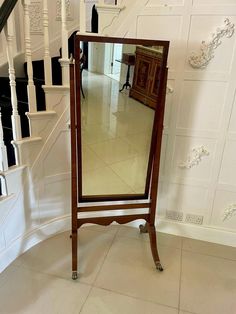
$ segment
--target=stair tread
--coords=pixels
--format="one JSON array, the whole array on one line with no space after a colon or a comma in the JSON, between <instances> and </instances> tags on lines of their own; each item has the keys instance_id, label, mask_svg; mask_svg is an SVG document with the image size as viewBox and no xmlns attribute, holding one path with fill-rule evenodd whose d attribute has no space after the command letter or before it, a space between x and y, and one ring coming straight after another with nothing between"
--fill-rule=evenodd
<instances>
[{"instance_id":1,"label":"stair tread","mask_svg":"<svg viewBox=\"0 0 236 314\"><path fill-rule=\"evenodd\" d=\"M19 140L13 140L12 142L15 144L19 145L27 143L40 141L43 139L40 137L34 137L30 136L32 137L26 137Z\"/></svg>"}]
</instances>

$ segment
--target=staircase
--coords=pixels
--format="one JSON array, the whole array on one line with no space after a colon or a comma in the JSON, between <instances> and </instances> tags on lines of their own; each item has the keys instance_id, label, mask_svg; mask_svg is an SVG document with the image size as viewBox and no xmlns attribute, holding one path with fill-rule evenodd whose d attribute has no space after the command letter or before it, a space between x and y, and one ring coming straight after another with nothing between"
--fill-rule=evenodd
<instances>
[{"instance_id":1,"label":"staircase","mask_svg":"<svg viewBox=\"0 0 236 314\"><path fill-rule=\"evenodd\" d=\"M58 48L58 56L50 57L50 46L48 8L49 0L42 0L44 49L43 58L35 61L32 60L33 52L31 46L30 19L30 8L31 0L16 1L12 0L0 0L0 16L7 16L4 23L0 23L0 43L4 44L5 54L0 57L0 104L1 109L0 122L0 272L15 258L33 245L46 238L69 227L68 211L70 213L70 206L64 204L62 213L56 212L56 216L50 214L45 222L41 216L47 216L48 201L45 195L38 194L43 184L42 177L46 170L42 168L43 161L50 153L51 147L61 135L69 133L68 125L69 117L69 57L73 50L73 37L75 29L86 30L86 9L84 1L80 1L80 25L75 28L68 30L68 23L66 15L66 0L61 0L61 49ZM109 7L108 3L114 3L110 0L108 1L99 0L98 8L106 11L107 22L109 25L111 19L107 14L110 8L112 18L120 11L119 0L117 8L113 5ZM17 29L14 16L21 16L22 20ZM25 63L19 64L18 57L24 52ZM6 59L9 77L6 72L1 70ZM67 180L68 173L61 173ZM63 145L68 144L63 141L61 150L63 153ZM50 201L55 201L49 193ZM19 38L23 41L19 45ZM60 155L52 158L60 158ZM58 225L57 220L62 221ZM66 196L70 195L69 190ZM19 47L24 47L21 51ZM69 158L67 163L69 168ZM47 230L44 234L43 230Z\"/></svg>"}]
</instances>

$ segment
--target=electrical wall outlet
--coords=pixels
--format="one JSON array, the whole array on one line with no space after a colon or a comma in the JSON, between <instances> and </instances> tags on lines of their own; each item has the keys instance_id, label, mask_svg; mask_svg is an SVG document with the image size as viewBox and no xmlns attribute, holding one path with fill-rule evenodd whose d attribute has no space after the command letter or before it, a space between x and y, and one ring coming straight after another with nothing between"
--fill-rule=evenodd
<instances>
[{"instance_id":1,"label":"electrical wall outlet","mask_svg":"<svg viewBox=\"0 0 236 314\"><path fill-rule=\"evenodd\" d=\"M193 224L202 225L203 223L203 218L205 218L201 215L190 214L186 214L185 221L185 222Z\"/></svg>"},{"instance_id":2,"label":"electrical wall outlet","mask_svg":"<svg viewBox=\"0 0 236 314\"><path fill-rule=\"evenodd\" d=\"M166 218L169 219L177 221L183 221L183 212L168 210L166 210Z\"/></svg>"}]
</instances>

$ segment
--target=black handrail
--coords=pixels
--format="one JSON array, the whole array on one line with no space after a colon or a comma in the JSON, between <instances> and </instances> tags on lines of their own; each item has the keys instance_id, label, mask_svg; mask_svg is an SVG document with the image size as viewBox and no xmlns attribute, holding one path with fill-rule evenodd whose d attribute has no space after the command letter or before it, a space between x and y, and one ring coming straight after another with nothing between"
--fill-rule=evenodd
<instances>
[{"instance_id":1,"label":"black handrail","mask_svg":"<svg viewBox=\"0 0 236 314\"><path fill-rule=\"evenodd\" d=\"M5 0L0 8L0 34L9 17L17 2L17 0Z\"/></svg>"}]
</instances>

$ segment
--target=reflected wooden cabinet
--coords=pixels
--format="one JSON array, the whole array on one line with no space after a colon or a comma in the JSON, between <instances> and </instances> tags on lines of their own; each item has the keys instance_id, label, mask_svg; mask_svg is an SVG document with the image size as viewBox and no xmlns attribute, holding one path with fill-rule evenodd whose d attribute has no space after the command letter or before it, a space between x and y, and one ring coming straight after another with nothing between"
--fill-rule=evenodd
<instances>
[{"instance_id":1,"label":"reflected wooden cabinet","mask_svg":"<svg viewBox=\"0 0 236 314\"><path fill-rule=\"evenodd\" d=\"M162 53L157 49L145 47L137 46L136 49L136 57L134 71L134 75L132 87L130 90L130 94L129 96L135 99L152 108L156 108L158 91L159 81L159 76L161 67L162 59Z\"/></svg>"}]
</instances>

